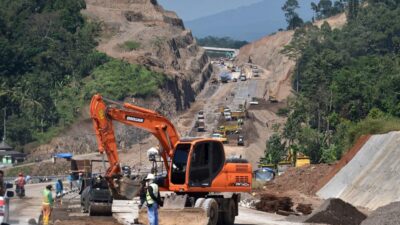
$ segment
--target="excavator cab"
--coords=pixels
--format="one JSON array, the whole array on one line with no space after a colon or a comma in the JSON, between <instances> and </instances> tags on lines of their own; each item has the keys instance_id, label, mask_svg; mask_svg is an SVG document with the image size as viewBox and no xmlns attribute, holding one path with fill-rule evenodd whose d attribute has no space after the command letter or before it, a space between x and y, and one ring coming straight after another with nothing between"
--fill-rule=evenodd
<instances>
[{"instance_id":1,"label":"excavator cab","mask_svg":"<svg viewBox=\"0 0 400 225\"><path fill-rule=\"evenodd\" d=\"M215 177L217 176L224 166L225 158L224 150L221 142L213 140L197 140L182 140L177 146L173 156L171 165L170 188L180 191L185 191L192 187L210 187Z\"/></svg>"}]
</instances>

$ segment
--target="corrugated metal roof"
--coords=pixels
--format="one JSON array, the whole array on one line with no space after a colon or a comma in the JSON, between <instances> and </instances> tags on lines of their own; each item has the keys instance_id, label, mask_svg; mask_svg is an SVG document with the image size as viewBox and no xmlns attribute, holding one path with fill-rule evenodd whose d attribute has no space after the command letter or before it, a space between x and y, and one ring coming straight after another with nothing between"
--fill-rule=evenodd
<instances>
[{"instance_id":1,"label":"corrugated metal roof","mask_svg":"<svg viewBox=\"0 0 400 225\"><path fill-rule=\"evenodd\" d=\"M0 143L0 150L12 150L13 148L3 141Z\"/></svg>"},{"instance_id":2,"label":"corrugated metal roof","mask_svg":"<svg viewBox=\"0 0 400 225\"><path fill-rule=\"evenodd\" d=\"M10 150L12 151L0 151L0 156L10 155L11 156L24 156L27 154L16 151Z\"/></svg>"}]
</instances>

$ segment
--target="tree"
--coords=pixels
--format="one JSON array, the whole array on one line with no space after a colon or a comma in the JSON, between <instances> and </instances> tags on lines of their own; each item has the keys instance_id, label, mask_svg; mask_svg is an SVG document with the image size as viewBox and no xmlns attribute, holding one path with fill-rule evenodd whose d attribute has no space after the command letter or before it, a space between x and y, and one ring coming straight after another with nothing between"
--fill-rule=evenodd
<instances>
[{"instance_id":1,"label":"tree","mask_svg":"<svg viewBox=\"0 0 400 225\"><path fill-rule=\"evenodd\" d=\"M287 30L293 30L298 27L300 27L303 23L303 21L295 11L298 7L299 9L299 4L297 0L287 0L282 8L282 9L285 13L286 20L288 24Z\"/></svg>"},{"instance_id":2,"label":"tree","mask_svg":"<svg viewBox=\"0 0 400 225\"><path fill-rule=\"evenodd\" d=\"M283 144L281 139L280 135L275 133L269 139L266 144L265 156L269 162L277 166L278 164L282 159L282 158L285 154L285 144Z\"/></svg>"},{"instance_id":3,"label":"tree","mask_svg":"<svg viewBox=\"0 0 400 225\"><path fill-rule=\"evenodd\" d=\"M359 5L359 0L348 0L348 12L347 17L349 21L354 20L356 19L358 15Z\"/></svg>"},{"instance_id":4,"label":"tree","mask_svg":"<svg viewBox=\"0 0 400 225\"><path fill-rule=\"evenodd\" d=\"M314 12L314 15L316 19L322 19L330 17L335 15L344 11L344 0L337 1L325 0L320 0L319 3L316 3L312 2L311 4L311 8Z\"/></svg>"}]
</instances>

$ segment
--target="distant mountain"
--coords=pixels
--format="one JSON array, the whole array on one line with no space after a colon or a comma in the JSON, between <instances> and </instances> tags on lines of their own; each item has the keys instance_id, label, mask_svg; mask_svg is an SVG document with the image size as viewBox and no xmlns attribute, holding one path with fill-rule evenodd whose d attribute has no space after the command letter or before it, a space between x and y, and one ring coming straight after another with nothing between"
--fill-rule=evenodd
<instances>
[{"instance_id":1,"label":"distant mountain","mask_svg":"<svg viewBox=\"0 0 400 225\"><path fill-rule=\"evenodd\" d=\"M282 0L264 0L264 1L250 5L237 8L238 9L229 10L213 15L189 21L185 21L185 26L189 29L191 29L194 35L199 38L207 36L214 36L221 37L228 36L234 39L241 40L253 41L271 33L275 32L280 28L286 28L287 25L285 19L284 14L281 8L284 3ZM299 1L302 7L298 10L301 17L305 20L309 20L312 16L312 12L310 8L310 4L312 0L304 0Z\"/></svg>"}]
</instances>

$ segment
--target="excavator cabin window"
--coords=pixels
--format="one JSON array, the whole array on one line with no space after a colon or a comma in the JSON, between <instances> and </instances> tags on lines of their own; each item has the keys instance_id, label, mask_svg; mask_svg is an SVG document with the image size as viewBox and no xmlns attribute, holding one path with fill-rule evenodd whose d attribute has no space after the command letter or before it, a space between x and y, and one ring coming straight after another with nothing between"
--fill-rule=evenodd
<instances>
[{"instance_id":1,"label":"excavator cabin window","mask_svg":"<svg viewBox=\"0 0 400 225\"><path fill-rule=\"evenodd\" d=\"M204 187L211 186L212 181L218 174L222 168L224 163L224 155L223 148L220 143L216 142L201 142L196 145L193 151L190 164L189 182L189 186L194 187Z\"/></svg>"},{"instance_id":2,"label":"excavator cabin window","mask_svg":"<svg viewBox=\"0 0 400 225\"><path fill-rule=\"evenodd\" d=\"M176 148L176 150L173 157L172 163L171 182L174 184L184 184L185 182L186 170L188 157L189 155L191 144L179 144Z\"/></svg>"}]
</instances>

